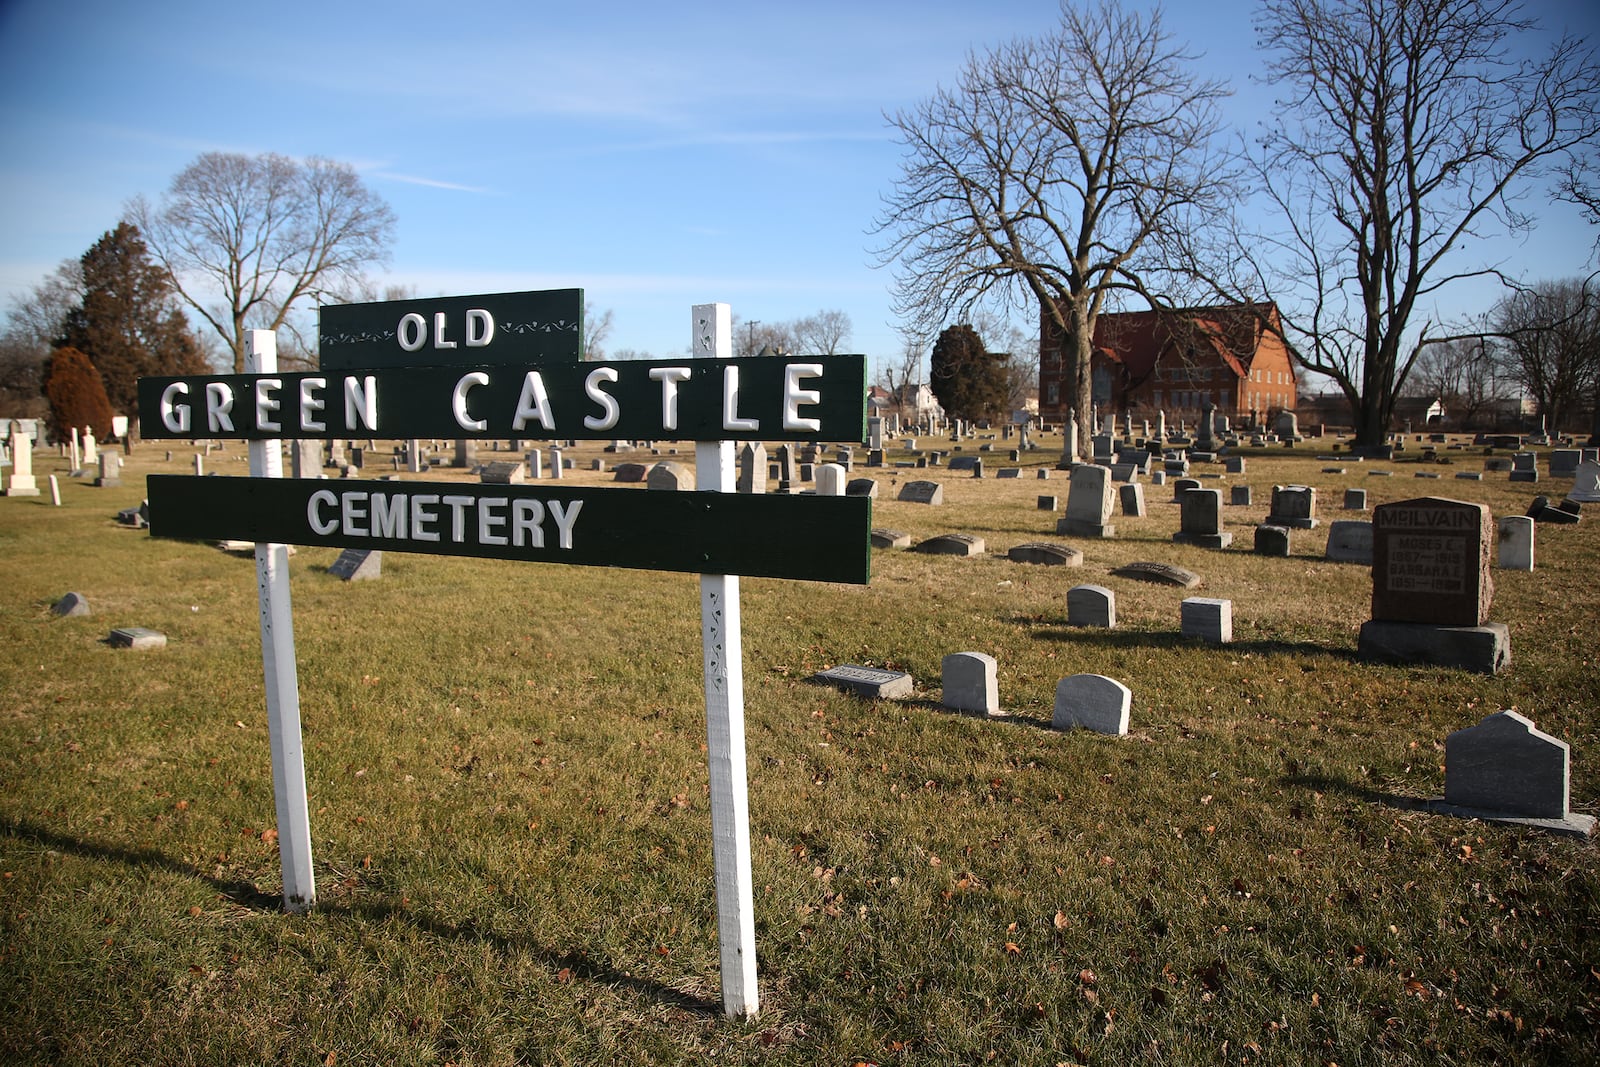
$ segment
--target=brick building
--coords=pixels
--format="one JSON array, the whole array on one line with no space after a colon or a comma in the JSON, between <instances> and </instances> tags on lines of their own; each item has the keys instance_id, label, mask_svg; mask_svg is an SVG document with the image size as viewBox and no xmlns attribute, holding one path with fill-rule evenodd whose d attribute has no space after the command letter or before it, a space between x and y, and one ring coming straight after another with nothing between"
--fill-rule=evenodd
<instances>
[{"instance_id":1,"label":"brick building","mask_svg":"<svg viewBox=\"0 0 1600 1067\"><path fill-rule=\"evenodd\" d=\"M1236 423L1268 424L1281 410L1295 410L1297 399L1295 373L1290 349L1282 337L1277 308L1271 302L1158 312L1103 313L1097 318L1091 364L1094 401L1101 413L1125 413L1152 418L1161 410L1171 418L1195 419L1207 402ZM1065 378L1061 333L1046 319L1041 323L1040 412L1045 418L1062 419L1071 405L1071 390Z\"/></svg>"}]
</instances>

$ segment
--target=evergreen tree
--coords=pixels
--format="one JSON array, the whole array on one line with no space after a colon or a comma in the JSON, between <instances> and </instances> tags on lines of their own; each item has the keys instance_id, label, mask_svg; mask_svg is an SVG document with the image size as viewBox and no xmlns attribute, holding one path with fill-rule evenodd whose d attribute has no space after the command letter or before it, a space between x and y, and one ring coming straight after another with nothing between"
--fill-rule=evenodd
<instances>
[{"instance_id":1,"label":"evergreen tree","mask_svg":"<svg viewBox=\"0 0 1600 1067\"><path fill-rule=\"evenodd\" d=\"M207 373L209 367L180 309L168 275L152 261L138 229L125 221L106 234L82 256L83 298L80 305L68 312L60 344L74 348L88 357L99 372L111 410L133 416L137 410L137 378L151 375Z\"/></svg>"},{"instance_id":2,"label":"evergreen tree","mask_svg":"<svg viewBox=\"0 0 1600 1067\"><path fill-rule=\"evenodd\" d=\"M72 429L92 430L98 439L104 440L111 435L112 410L100 375L86 355L73 347L62 347L55 350L45 366L43 376L43 390L50 403L48 427L51 438L57 441L66 441Z\"/></svg>"},{"instance_id":3,"label":"evergreen tree","mask_svg":"<svg viewBox=\"0 0 1600 1067\"><path fill-rule=\"evenodd\" d=\"M1006 356L987 352L982 339L969 324L959 324L945 328L940 334L932 350L930 365L930 386L948 417L968 420L1000 418L1004 412L1008 394Z\"/></svg>"}]
</instances>

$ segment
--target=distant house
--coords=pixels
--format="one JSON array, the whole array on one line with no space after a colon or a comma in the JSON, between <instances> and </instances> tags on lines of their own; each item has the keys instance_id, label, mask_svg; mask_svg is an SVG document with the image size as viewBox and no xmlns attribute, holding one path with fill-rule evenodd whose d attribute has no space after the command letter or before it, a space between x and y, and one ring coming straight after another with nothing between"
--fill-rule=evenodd
<instances>
[{"instance_id":1,"label":"distant house","mask_svg":"<svg viewBox=\"0 0 1600 1067\"><path fill-rule=\"evenodd\" d=\"M1271 302L1173 310L1101 314L1096 322L1091 363L1093 400L1105 412L1195 418L1208 402L1229 419L1264 424L1282 410L1296 410L1297 388L1291 351L1282 336L1278 310ZM1062 355L1063 336L1047 318L1041 317L1040 413L1048 418L1063 419L1072 402Z\"/></svg>"}]
</instances>

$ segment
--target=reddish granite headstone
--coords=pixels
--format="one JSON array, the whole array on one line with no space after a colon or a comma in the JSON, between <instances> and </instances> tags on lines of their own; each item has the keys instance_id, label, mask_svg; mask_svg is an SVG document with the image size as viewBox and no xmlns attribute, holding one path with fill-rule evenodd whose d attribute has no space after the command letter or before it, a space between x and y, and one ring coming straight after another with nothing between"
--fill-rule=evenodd
<instances>
[{"instance_id":1,"label":"reddish granite headstone","mask_svg":"<svg viewBox=\"0 0 1600 1067\"><path fill-rule=\"evenodd\" d=\"M1496 539L1488 506L1454 500L1428 497L1381 505L1373 510L1372 619L1473 627L1486 623L1494 591L1490 571L1490 550Z\"/></svg>"}]
</instances>

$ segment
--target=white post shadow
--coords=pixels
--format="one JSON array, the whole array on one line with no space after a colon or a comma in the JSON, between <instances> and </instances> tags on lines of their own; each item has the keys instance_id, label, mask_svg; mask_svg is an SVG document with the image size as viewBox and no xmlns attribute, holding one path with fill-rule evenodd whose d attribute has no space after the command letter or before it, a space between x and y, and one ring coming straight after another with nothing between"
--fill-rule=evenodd
<instances>
[{"instance_id":1,"label":"white post shadow","mask_svg":"<svg viewBox=\"0 0 1600 1067\"><path fill-rule=\"evenodd\" d=\"M309 910L315 903L315 885L312 858L289 581L288 550L285 544L256 543L255 553L258 583L260 624L275 804L285 909L292 912ZM247 331L246 374L275 374L277 370L276 336L272 330ZM251 477L282 478L281 441L274 439L248 442L249 464Z\"/></svg>"},{"instance_id":2,"label":"white post shadow","mask_svg":"<svg viewBox=\"0 0 1600 1067\"><path fill-rule=\"evenodd\" d=\"M738 575L700 575L704 677L707 715L708 758L720 956L724 1012L729 1016L753 1016L759 1011L750 846L742 666L742 629ZM731 358L732 350L730 304L694 305L692 355L697 358ZM699 491L735 492L738 471L732 442L696 442L696 484Z\"/></svg>"}]
</instances>

